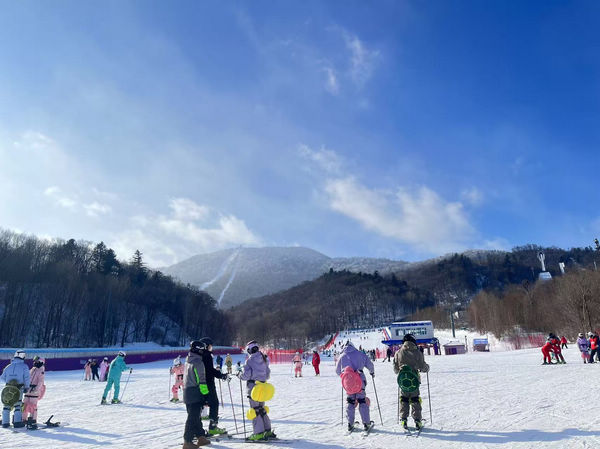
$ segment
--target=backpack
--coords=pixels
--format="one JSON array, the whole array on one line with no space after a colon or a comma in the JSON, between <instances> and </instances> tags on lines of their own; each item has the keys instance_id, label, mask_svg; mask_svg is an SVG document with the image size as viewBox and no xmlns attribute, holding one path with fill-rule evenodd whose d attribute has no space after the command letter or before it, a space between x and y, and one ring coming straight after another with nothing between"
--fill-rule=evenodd
<instances>
[{"instance_id":1,"label":"backpack","mask_svg":"<svg viewBox=\"0 0 600 449\"><path fill-rule=\"evenodd\" d=\"M8 383L3 389L1 393L1 400L4 405L12 408L19 400L21 395L20 389L16 386L10 383Z\"/></svg>"},{"instance_id":2,"label":"backpack","mask_svg":"<svg viewBox=\"0 0 600 449\"><path fill-rule=\"evenodd\" d=\"M418 373L414 369L407 365L404 365L398 374L397 379L398 384L400 388L403 393L413 393L419 388L420 384L420 379Z\"/></svg>"},{"instance_id":3,"label":"backpack","mask_svg":"<svg viewBox=\"0 0 600 449\"><path fill-rule=\"evenodd\" d=\"M356 394L361 392L363 388L363 382L358 372L353 370L350 366L346 366L341 375L342 385L347 394Z\"/></svg>"}]
</instances>

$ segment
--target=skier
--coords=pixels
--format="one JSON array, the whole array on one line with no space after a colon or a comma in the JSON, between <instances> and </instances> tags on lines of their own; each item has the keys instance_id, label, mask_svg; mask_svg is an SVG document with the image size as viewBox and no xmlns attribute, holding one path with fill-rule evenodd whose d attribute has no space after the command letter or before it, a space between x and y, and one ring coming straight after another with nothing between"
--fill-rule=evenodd
<instances>
[{"instance_id":1,"label":"skier","mask_svg":"<svg viewBox=\"0 0 600 449\"><path fill-rule=\"evenodd\" d=\"M103 360L100 365L100 381L103 382L107 380L107 374L109 367L108 357L104 357Z\"/></svg>"},{"instance_id":2,"label":"skier","mask_svg":"<svg viewBox=\"0 0 600 449\"><path fill-rule=\"evenodd\" d=\"M195 449L200 446L209 445L210 441L206 438L206 434L201 421L201 412L209 392L205 369L205 363L203 362L202 355L206 347L205 343L195 340L190 343L190 349L185 363L183 383L183 402L185 403L187 412L187 418L183 437L184 441L182 449ZM196 438L196 443L192 442Z\"/></svg>"},{"instance_id":3,"label":"skier","mask_svg":"<svg viewBox=\"0 0 600 449\"><path fill-rule=\"evenodd\" d=\"M302 377L302 359L299 353L300 352L296 352L292 360L292 362L294 366L294 371L295 377Z\"/></svg>"},{"instance_id":4,"label":"skier","mask_svg":"<svg viewBox=\"0 0 600 449\"><path fill-rule=\"evenodd\" d=\"M319 365L320 363L320 357L317 351L318 350L313 350L312 360L312 364L314 368L315 372L315 375L318 376L320 375Z\"/></svg>"},{"instance_id":5,"label":"skier","mask_svg":"<svg viewBox=\"0 0 600 449\"><path fill-rule=\"evenodd\" d=\"M343 371L348 368L359 375L362 382L362 389L357 393L347 393L347 407L348 431L354 431L355 415L355 410L357 403L365 431L368 431L372 425L369 409L365 392L367 382L363 371L365 368L369 370L371 377L374 377L374 367L372 361L362 352L357 350L351 341L348 341L342 352L336 365L336 375L341 376Z\"/></svg>"},{"instance_id":6,"label":"skier","mask_svg":"<svg viewBox=\"0 0 600 449\"><path fill-rule=\"evenodd\" d=\"M561 345L561 349L568 349L567 342L568 344L568 342L565 336L563 335L560 340Z\"/></svg>"},{"instance_id":7,"label":"skier","mask_svg":"<svg viewBox=\"0 0 600 449\"><path fill-rule=\"evenodd\" d=\"M132 368L126 365L124 359L127 354L123 351L119 351L117 356L110 364L107 384L102 397L101 404L106 404L106 397L114 383L114 389L113 398L111 402L113 404L122 403L119 399L120 383L122 372L128 369L131 374Z\"/></svg>"},{"instance_id":8,"label":"skier","mask_svg":"<svg viewBox=\"0 0 600 449\"><path fill-rule=\"evenodd\" d=\"M239 360L236 365L236 376L238 376L242 373L243 369Z\"/></svg>"},{"instance_id":9,"label":"skier","mask_svg":"<svg viewBox=\"0 0 600 449\"><path fill-rule=\"evenodd\" d=\"M554 352L557 362L557 364L566 364L566 362L562 353L560 342L558 338L555 334L551 333L549 338L551 339L552 347L552 351Z\"/></svg>"},{"instance_id":10,"label":"skier","mask_svg":"<svg viewBox=\"0 0 600 449\"><path fill-rule=\"evenodd\" d=\"M231 355L228 353L225 359L225 363L227 370L227 374L232 374L232 369L233 361Z\"/></svg>"},{"instance_id":11,"label":"skier","mask_svg":"<svg viewBox=\"0 0 600 449\"><path fill-rule=\"evenodd\" d=\"M543 365L553 364L552 363L550 354L552 351L552 346L551 339L547 339L546 343L542 346L541 351L543 355L543 360L544 358Z\"/></svg>"},{"instance_id":12,"label":"skier","mask_svg":"<svg viewBox=\"0 0 600 449\"><path fill-rule=\"evenodd\" d=\"M22 402L23 390L27 391L30 387L30 375L28 367L24 362L26 355L25 350L17 350L11 363L5 367L0 377L6 384L1 394L3 406L2 419L2 425L5 429L10 426L10 412L14 407L13 420L13 427L19 428L25 425L22 419Z\"/></svg>"},{"instance_id":13,"label":"skier","mask_svg":"<svg viewBox=\"0 0 600 449\"><path fill-rule=\"evenodd\" d=\"M218 366L219 371L222 371L223 363L223 359L221 355L219 353L216 358L216 363Z\"/></svg>"},{"instance_id":14,"label":"skier","mask_svg":"<svg viewBox=\"0 0 600 449\"><path fill-rule=\"evenodd\" d=\"M252 420L253 426L253 434L248 439L254 441L259 441L271 439L275 439L276 436L271 427L271 421L264 406L264 402L258 402L253 400L251 396L252 391L257 381L262 382L266 382L270 376L270 372L269 363L267 357L259 351L259 347L256 341L253 340L246 344L246 351L249 355L249 357L244 365L243 370L239 378L246 381L247 395L250 405L254 410L257 416Z\"/></svg>"},{"instance_id":15,"label":"skier","mask_svg":"<svg viewBox=\"0 0 600 449\"><path fill-rule=\"evenodd\" d=\"M89 360L85 363L84 370L84 381L90 381L91 379L91 364L92 360L91 359L87 359Z\"/></svg>"},{"instance_id":16,"label":"skier","mask_svg":"<svg viewBox=\"0 0 600 449\"><path fill-rule=\"evenodd\" d=\"M599 338L598 335L592 332L589 332L588 335L589 338L590 354L588 362L591 363L595 363L594 360L594 355L596 355L596 357L600 362L599 345L598 347L599 342Z\"/></svg>"},{"instance_id":17,"label":"skier","mask_svg":"<svg viewBox=\"0 0 600 449\"><path fill-rule=\"evenodd\" d=\"M96 380L96 378L99 382L98 368L98 364L96 360L92 360L90 367L91 369L92 375L92 379L90 380Z\"/></svg>"},{"instance_id":18,"label":"skier","mask_svg":"<svg viewBox=\"0 0 600 449\"><path fill-rule=\"evenodd\" d=\"M179 389L183 387L184 366L181 361L180 356L176 356L178 357L173 361L173 365L170 369L170 374L175 376L174 383L171 390L173 395L170 401L173 402L179 402L178 393Z\"/></svg>"},{"instance_id":19,"label":"skier","mask_svg":"<svg viewBox=\"0 0 600 449\"><path fill-rule=\"evenodd\" d=\"M218 422L219 402L215 384L215 378L226 380L229 380L229 376L214 367L214 363L212 354L213 344L212 339L205 337L199 340L204 346L203 350L201 354L205 367L206 382L209 392L206 398L207 403L210 408L209 417L210 415L210 420L208 432L209 435L218 435L226 433L226 429L217 427Z\"/></svg>"},{"instance_id":20,"label":"skier","mask_svg":"<svg viewBox=\"0 0 600 449\"><path fill-rule=\"evenodd\" d=\"M589 356L589 343L588 341L585 337L583 333L579 333L577 343L578 348L580 351L584 364L587 363Z\"/></svg>"},{"instance_id":21,"label":"skier","mask_svg":"<svg viewBox=\"0 0 600 449\"><path fill-rule=\"evenodd\" d=\"M37 430L37 402L42 399L45 393L46 387L44 382L45 374L45 359L37 356L33 359L33 366L29 372L30 374L30 387L29 391L25 393L23 402L24 408L24 420L29 430Z\"/></svg>"},{"instance_id":22,"label":"skier","mask_svg":"<svg viewBox=\"0 0 600 449\"><path fill-rule=\"evenodd\" d=\"M407 372L411 375L415 376L418 381L416 387L413 391L407 391L401 390L401 422L404 429L408 428L407 422L410 406L412 403L412 417L418 430L422 429L422 411L420 393L418 386L420 382L420 377L418 371L427 373L429 370L429 366L424 360L424 355L417 347L415 337L411 334L405 334L403 340L403 344L394 356L394 372L398 375L401 371Z\"/></svg>"}]
</instances>

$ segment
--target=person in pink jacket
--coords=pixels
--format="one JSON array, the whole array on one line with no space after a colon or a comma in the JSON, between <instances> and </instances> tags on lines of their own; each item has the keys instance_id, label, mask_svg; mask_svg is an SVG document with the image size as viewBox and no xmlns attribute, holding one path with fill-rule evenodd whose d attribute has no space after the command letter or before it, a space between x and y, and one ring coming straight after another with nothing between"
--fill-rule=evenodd
<instances>
[{"instance_id":1,"label":"person in pink jacket","mask_svg":"<svg viewBox=\"0 0 600 449\"><path fill-rule=\"evenodd\" d=\"M33 430L37 429L37 404L39 400L43 398L46 389L44 381L45 375L45 358L35 357L33 362L33 366L30 371L30 389L25 393L23 403L24 407L23 414L23 418L26 423L27 429Z\"/></svg>"},{"instance_id":2,"label":"person in pink jacket","mask_svg":"<svg viewBox=\"0 0 600 449\"><path fill-rule=\"evenodd\" d=\"M91 368L91 364L92 360L90 358L86 363L84 367L85 372L84 379L85 381L89 381L92 379Z\"/></svg>"},{"instance_id":3,"label":"person in pink jacket","mask_svg":"<svg viewBox=\"0 0 600 449\"><path fill-rule=\"evenodd\" d=\"M171 390L173 395L171 402L179 402L178 394L179 388L183 388L184 369L185 368L181 361L179 356L174 360L173 365L170 369L170 374L175 376L175 380Z\"/></svg>"},{"instance_id":4,"label":"person in pink jacket","mask_svg":"<svg viewBox=\"0 0 600 449\"><path fill-rule=\"evenodd\" d=\"M108 357L104 357L102 362L100 364L100 376L99 374L100 379L99 380L104 383L107 379L107 374L110 364L109 365Z\"/></svg>"},{"instance_id":5,"label":"person in pink jacket","mask_svg":"<svg viewBox=\"0 0 600 449\"><path fill-rule=\"evenodd\" d=\"M302 358L299 353L300 352L296 352L294 357L292 361L294 364L295 370L294 368L295 376L296 377L302 377Z\"/></svg>"}]
</instances>

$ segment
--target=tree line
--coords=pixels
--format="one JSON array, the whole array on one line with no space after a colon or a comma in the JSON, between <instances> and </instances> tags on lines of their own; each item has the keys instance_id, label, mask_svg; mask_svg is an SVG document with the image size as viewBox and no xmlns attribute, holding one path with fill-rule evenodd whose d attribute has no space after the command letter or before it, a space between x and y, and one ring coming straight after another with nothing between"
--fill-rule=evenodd
<instances>
[{"instance_id":1,"label":"tree line","mask_svg":"<svg viewBox=\"0 0 600 449\"><path fill-rule=\"evenodd\" d=\"M226 318L210 296L196 287L179 283L157 271L150 270L144 265L142 253L138 250L128 262L119 261L114 251L101 242L95 245L89 242L70 240L56 240L50 241L8 231L0 231L0 346L67 347L80 347L122 345L128 342L153 342L169 345L182 345L188 343L190 337L210 336L219 343L228 344L230 339Z\"/></svg>"}]
</instances>

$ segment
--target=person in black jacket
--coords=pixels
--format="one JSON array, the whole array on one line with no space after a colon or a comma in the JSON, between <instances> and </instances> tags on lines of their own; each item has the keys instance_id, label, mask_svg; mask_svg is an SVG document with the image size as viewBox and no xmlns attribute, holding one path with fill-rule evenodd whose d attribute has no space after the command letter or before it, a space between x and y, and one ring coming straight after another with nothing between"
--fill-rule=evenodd
<instances>
[{"instance_id":1,"label":"person in black jacket","mask_svg":"<svg viewBox=\"0 0 600 449\"><path fill-rule=\"evenodd\" d=\"M229 376L214 368L214 364L212 352L213 346L213 341L209 337L205 337L200 340L207 348L203 351L202 358L204 363L206 375L206 382L209 392L206 399L210 410L209 415L210 420L208 432L209 435L218 435L226 433L226 430L217 426L218 420L219 403L215 383L215 378L229 380Z\"/></svg>"},{"instance_id":2,"label":"person in black jacket","mask_svg":"<svg viewBox=\"0 0 600 449\"><path fill-rule=\"evenodd\" d=\"M200 446L209 445L210 441L206 438L206 434L203 428L201 420L201 412L203 407L206 402L209 391L206 382L206 375L202 358L206 349L203 343L195 340L190 343L190 350L187 357L184 370L183 389L183 402L185 403L187 412L187 419L185 424L183 449L196 449Z\"/></svg>"}]
</instances>

